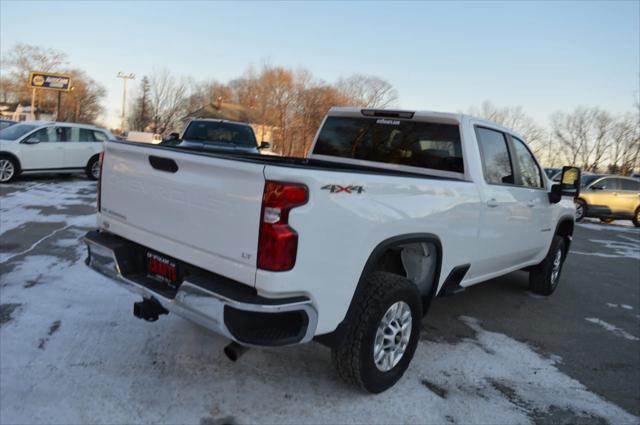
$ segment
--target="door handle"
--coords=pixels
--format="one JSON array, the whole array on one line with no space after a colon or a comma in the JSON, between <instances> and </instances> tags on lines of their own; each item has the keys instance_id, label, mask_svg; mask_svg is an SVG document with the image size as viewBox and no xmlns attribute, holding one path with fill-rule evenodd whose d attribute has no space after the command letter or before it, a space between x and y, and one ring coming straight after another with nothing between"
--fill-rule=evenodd
<instances>
[{"instance_id":1,"label":"door handle","mask_svg":"<svg viewBox=\"0 0 640 425\"><path fill-rule=\"evenodd\" d=\"M487 206L491 208L497 207L499 205L498 201L494 198L487 200Z\"/></svg>"},{"instance_id":2,"label":"door handle","mask_svg":"<svg viewBox=\"0 0 640 425\"><path fill-rule=\"evenodd\" d=\"M532 199L527 202L528 207L534 207L536 205L536 201Z\"/></svg>"}]
</instances>

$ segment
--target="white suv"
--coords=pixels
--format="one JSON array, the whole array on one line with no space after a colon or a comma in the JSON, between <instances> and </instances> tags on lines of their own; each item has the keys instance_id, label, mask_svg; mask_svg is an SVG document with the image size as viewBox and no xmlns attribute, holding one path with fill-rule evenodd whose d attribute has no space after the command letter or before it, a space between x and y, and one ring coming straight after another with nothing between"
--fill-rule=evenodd
<instances>
[{"instance_id":1,"label":"white suv","mask_svg":"<svg viewBox=\"0 0 640 425\"><path fill-rule=\"evenodd\" d=\"M99 175L99 155L103 149L103 141L115 138L109 131L90 125L56 122L31 121L13 125L0 131L0 183L7 183L21 173L55 173L85 172L90 179L97 179Z\"/></svg>"}]
</instances>

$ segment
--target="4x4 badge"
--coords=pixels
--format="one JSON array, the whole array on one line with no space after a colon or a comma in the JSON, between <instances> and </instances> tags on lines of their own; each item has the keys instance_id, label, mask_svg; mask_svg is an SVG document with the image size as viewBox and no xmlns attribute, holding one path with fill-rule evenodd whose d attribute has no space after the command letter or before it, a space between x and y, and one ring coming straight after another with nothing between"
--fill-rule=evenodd
<instances>
[{"instance_id":1,"label":"4x4 badge","mask_svg":"<svg viewBox=\"0 0 640 425\"><path fill-rule=\"evenodd\" d=\"M351 185L347 186L343 186L334 184L332 185L326 185L320 188L323 190L328 190L332 193L337 193L344 192L348 194L356 193L361 194L365 189L361 186L355 186Z\"/></svg>"}]
</instances>

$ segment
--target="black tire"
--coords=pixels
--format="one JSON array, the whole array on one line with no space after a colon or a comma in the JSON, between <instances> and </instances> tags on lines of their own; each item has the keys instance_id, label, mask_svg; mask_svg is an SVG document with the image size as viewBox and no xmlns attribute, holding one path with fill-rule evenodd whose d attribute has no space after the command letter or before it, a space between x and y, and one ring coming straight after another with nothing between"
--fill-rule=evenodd
<instances>
[{"instance_id":1,"label":"black tire","mask_svg":"<svg viewBox=\"0 0 640 425\"><path fill-rule=\"evenodd\" d=\"M530 270L529 281L529 286L531 291L537 294L547 296L552 294L558 286L564 261L566 257L566 243L563 237L556 235L553 239L548 254L541 263ZM554 263L558 257L559 254L559 265L557 271L557 275L554 280Z\"/></svg>"},{"instance_id":2,"label":"black tire","mask_svg":"<svg viewBox=\"0 0 640 425\"><path fill-rule=\"evenodd\" d=\"M94 167L99 166L98 164L99 158L98 156L93 156L89 161L86 167L85 172L87 176L90 180L98 180L99 176L99 173L98 175L94 175Z\"/></svg>"},{"instance_id":3,"label":"black tire","mask_svg":"<svg viewBox=\"0 0 640 425\"><path fill-rule=\"evenodd\" d=\"M576 208L575 219L576 223L581 221L586 217L587 211L587 206L586 202L580 199L578 199L574 201Z\"/></svg>"},{"instance_id":4,"label":"black tire","mask_svg":"<svg viewBox=\"0 0 640 425\"><path fill-rule=\"evenodd\" d=\"M600 220L602 223L609 224L614 222L615 220L614 218L606 217L601 217Z\"/></svg>"},{"instance_id":5,"label":"black tire","mask_svg":"<svg viewBox=\"0 0 640 425\"><path fill-rule=\"evenodd\" d=\"M640 207L639 207L635 210L634 215L632 221L635 227L640 227Z\"/></svg>"},{"instance_id":6,"label":"black tire","mask_svg":"<svg viewBox=\"0 0 640 425\"><path fill-rule=\"evenodd\" d=\"M15 159L10 156L4 155L0 155L0 184L4 183L8 183L15 179L15 178L19 173L19 167Z\"/></svg>"},{"instance_id":7,"label":"black tire","mask_svg":"<svg viewBox=\"0 0 640 425\"><path fill-rule=\"evenodd\" d=\"M365 289L359 299L353 299L355 309L350 318L343 338L332 350L332 359L340 377L347 382L355 385L371 393L379 393L393 386L403 375L415 353L419 337L422 308L421 296L415 284L403 277L385 272L375 272L367 277ZM387 371L380 370L374 360L374 346L379 324L392 305L400 301L407 303L411 313L411 330L409 340L404 351L397 364Z\"/></svg>"}]
</instances>

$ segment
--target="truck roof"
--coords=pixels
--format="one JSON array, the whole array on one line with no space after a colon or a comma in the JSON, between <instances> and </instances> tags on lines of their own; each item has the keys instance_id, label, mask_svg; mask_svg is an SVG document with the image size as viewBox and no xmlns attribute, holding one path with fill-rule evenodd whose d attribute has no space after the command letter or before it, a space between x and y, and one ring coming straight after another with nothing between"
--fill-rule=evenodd
<instances>
[{"instance_id":1,"label":"truck roof","mask_svg":"<svg viewBox=\"0 0 640 425\"><path fill-rule=\"evenodd\" d=\"M246 122L230 120L225 119L207 118L192 118L188 120L188 122L189 123L196 121L217 122L222 123L226 123L242 125L249 126L250 128L250 124Z\"/></svg>"},{"instance_id":2,"label":"truck roof","mask_svg":"<svg viewBox=\"0 0 640 425\"><path fill-rule=\"evenodd\" d=\"M439 112L435 111L419 110L384 109L349 107L331 107L327 115L330 116L338 116L363 117L363 111L370 112L372 116L376 116L385 117L385 113L392 114L413 114L411 119L423 120L437 122L455 124L459 124L467 119L471 119L481 124L485 124L489 126L517 136L523 138L517 132L498 123L471 115L461 113ZM398 118L402 119L404 117L400 116Z\"/></svg>"}]
</instances>

